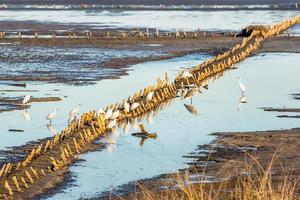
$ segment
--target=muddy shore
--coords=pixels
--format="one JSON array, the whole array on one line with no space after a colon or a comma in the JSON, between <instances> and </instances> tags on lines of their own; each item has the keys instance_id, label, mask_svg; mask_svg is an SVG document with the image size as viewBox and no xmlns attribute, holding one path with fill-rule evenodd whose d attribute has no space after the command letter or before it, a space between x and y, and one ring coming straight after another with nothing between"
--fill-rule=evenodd
<instances>
[{"instance_id":1,"label":"muddy shore","mask_svg":"<svg viewBox=\"0 0 300 200\"><path fill-rule=\"evenodd\" d=\"M1 39L0 42L22 46L29 48L36 46L42 46L52 48L56 47L77 48L96 48L148 52L158 52L150 55L133 57L119 58L113 58L104 62L93 64L93 70L114 69L113 74L109 75L109 74L104 77L95 75L94 71L92 77L82 77L78 74L79 80L70 78L72 77L63 78L54 74L49 75L45 74L42 76L34 76L29 74L17 76L16 75L12 76L8 74L0 76L0 80L5 81L30 81L49 82L71 84L90 84L95 82L104 78L117 78L127 74L127 70L130 65L149 61L162 60L194 53L204 53L216 55L225 51L231 48L243 39L239 37L235 38L231 36L218 35L216 36L204 36L196 38L182 38L178 39L174 38L138 38L116 39L95 38L85 39L20 39L8 39L10 38ZM300 53L300 37L294 37L282 36L264 42L258 53L271 52L296 53ZM15 59L7 55L1 58L4 62L13 60Z\"/></svg>"},{"instance_id":2,"label":"muddy shore","mask_svg":"<svg viewBox=\"0 0 300 200\"><path fill-rule=\"evenodd\" d=\"M212 133L217 138L210 144L198 146L196 151L184 156L187 160L188 167L184 169L180 169L178 173L163 174L153 178L136 181L122 186L115 190L101 194L95 199L122 199L143 198L145 194L141 193L146 189L149 194L161 194L169 190L180 192L178 184L178 177L184 176L188 173L187 181L191 184L199 184L204 183L207 185L214 185L225 181L231 184L235 181L237 176L241 175L247 171L246 166L253 165L253 170L258 170L257 161L265 170L268 166L272 159L274 159L272 166L272 180L275 185L280 183L283 179L285 175L289 173L292 179L297 179L300 174L300 161L298 148L300 148L300 128L294 128L296 129L267 131L239 132L232 132Z\"/></svg>"}]
</instances>

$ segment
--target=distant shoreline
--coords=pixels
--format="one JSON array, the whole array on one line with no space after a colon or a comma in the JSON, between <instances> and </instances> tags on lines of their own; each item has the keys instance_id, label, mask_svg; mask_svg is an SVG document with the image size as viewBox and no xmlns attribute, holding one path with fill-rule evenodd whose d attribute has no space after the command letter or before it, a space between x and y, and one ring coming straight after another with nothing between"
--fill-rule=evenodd
<instances>
[{"instance_id":1,"label":"distant shoreline","mask_svg":"<svg viewBox=\"0 0 300 200\"><path fill-rule=\"evenodd\" d=\"M142 5L140 4L147 5L183 5L181 4L188 5L277 5L282 4L286 5L290 4L295 4L296 2L300 3L300 0L183 0L185 1L179 0L141 0L101 0L101 5ZM12 4L19 5L23 4L30 5L35 4L42 5L46 4L51 5L51 4L64 5L72 5L91 4L89 5L95 4L99 4L99 1L95 0L37 0L0 0L0 4Z\"/></svg>"},{"instance_id":2,"label":"distant shoreline","mask_svg":"<svg viewBox=\"0 0 300 200\"><path fill-rule=\"evenodd\" d=\"M162 0L151 0L153 1L145 0L102 0L101 2L94 0L57 0L42 0L38 1L32 0L0 0L0 10L70 10L114 10L118 11L122 10L134 10L138 11L149 10L193 10L214 11L218 10L223 11L230 10L228 11L241 10L300 10L300 0L276 0L278 1L270 0L197 0L172 0L168 1Z\"/></svg>"}]
</instances>

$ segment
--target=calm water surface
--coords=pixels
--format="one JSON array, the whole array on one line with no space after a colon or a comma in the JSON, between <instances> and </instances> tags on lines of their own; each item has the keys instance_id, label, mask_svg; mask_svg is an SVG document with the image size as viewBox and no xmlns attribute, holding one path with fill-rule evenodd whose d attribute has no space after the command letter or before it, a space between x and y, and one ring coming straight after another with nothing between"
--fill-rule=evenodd
<instances>
[{"instance_id":1,"label":"calm water surface","mask_svg":"<svg viewBox=\"0 0 300 200\"><path fill-rule=\"evenodd\" d=\"M114 28L121 27L126 28L148 27L174 31L177 28L191 30L199 29L204 30L240 30L241 28L251 24L270 24L275 23L284 19L298 15L299 11L228 11L104 11L54 10L50 11L46 10L39 10L33 11L23 10L1 10L0 15L0 21L26 21L31 22L54 23L68 24L81 25L99 28L109 27Z\"/></svg>"},{"instance_id":2,"label":"calm water surface","mask_svg":"<svg viewBox=\"0 0 300 200\"><path fill-rule=\"evenodd\" d=\"M300 73L300 69L297 63L300 58L300 54L281 54L267 54L263 57L259 55L251 58L239 64L237 70L228 71L224 76L209 85L209 89L202 94L193 98L193 105L198 108L200 113L197 117L187 112L183 104L191 101L177 99L168 107L164 109L153 119L155 123L149 124L145 119L144 123L148 132L156 132L159 137L155 140L147 140L143 146L139 146L139 139L129 135L135 131L131 126L127 134L121 128L115 133L108 135L103 141L108 144L108 148L100 152L92 152L82 156L86 161L78 163L70 168L74 176L74 185L67 187L64 191L53 196L48 199L77 199L96 195L104 191L108 191L127 182L143 178L149 178L162 173L173 172L177 169L185 167L186 160L181 156L191 152L199 145L211 142L213 138L208 133L220 131L245 131L279 129L299 127L299 119L285 119L277 118L275 113L261 111L260 107L265 106L284 107L299 107L299 101L292 100L290 94L300 91L298 74ZM122 85L123 90L148 81L146 74L152 75L151 71L171 71L187 64L195 62L204 57L197 55L191 55L166 61L152 62L136 65L135 70L128 76L119 81ZM237 81L238 76L242 77L243 82L247 88L247 104L239 105L240 92ZM112 82L108 81L112 87L99 91L99 95L104 94L105 98L98 99L109 99L117 89L118 81ZM126 80L131 80L131 85L125 84ZM169 66L174 66L174 68L165 68ZM104 81L99 85L106 85Z\"/></svg>"}]
</instances>

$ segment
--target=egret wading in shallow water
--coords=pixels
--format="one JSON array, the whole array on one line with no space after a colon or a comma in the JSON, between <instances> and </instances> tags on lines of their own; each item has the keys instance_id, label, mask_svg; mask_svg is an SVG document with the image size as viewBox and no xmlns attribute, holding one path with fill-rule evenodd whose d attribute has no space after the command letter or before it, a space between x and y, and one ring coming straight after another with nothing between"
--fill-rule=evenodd
<instances>
[{"instance_id":1,"label":"egret wading in shallow water","mask_svg":"<svg viewBox=\"0 0 300 200\"><path fill-rule=\"evenodd\" d=\"M68 123L70 123L74 121L75 119L76 121L76 115L74 114L70 116L69 115Z\"/></svg>"},{"instance_id":2,"label":"egret wading in shallow water","mask_svg":"<svg viewBox=\"0 0 300 200\"><path fill-rule=\"evenodd\" d=\"M46 119L50 121L50 124L52 124L52 121L55 117L58 109L55 107L53 112L49 113L46 118Z\"/></svg>"},{"instance_id":3,"label":"egret wading in shallow water","mask_svg":"<svg viewBox=\"0 0 300 200\"><path fill-rule=\"evenodd\" d=\"M79 114L79 111L81 104L77 104L77 106L70 111L69 116L72 117L70 116L75 115Z\"/></svg>"},{"instance_id":4,"label":"egret wading in shallow water","mask_svg":"<svg viewBox=\"0 0 300 200\"><path fill-rule=\"evenodd\" d=\"M241 77L238 77L238 81L242 96L245 96L246 89L244 85L241 80Z\"/></svg>"},{"instance_id":5,"label":"egret wading in shallow water","mask_svg":"<svg viewBox=\"0 0 300 200\"><path fill-rule=\"evenodd\" d=\"M22 102L24 105L28 103L30 101L31 97L30 95L26 95L23 100Z\"/></svg>"}]
</instances>

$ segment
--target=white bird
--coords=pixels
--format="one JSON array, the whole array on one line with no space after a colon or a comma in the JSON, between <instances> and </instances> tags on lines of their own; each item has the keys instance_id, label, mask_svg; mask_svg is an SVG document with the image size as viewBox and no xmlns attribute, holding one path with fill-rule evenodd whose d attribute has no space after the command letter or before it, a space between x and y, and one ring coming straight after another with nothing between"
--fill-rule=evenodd
<instances>
[{"instance_id":1,"label":"white bird","mask_svg":"<svg viewBox=\"0 0 300 200\"><path fill-rule=\"evenodd\" d=\"M108 110L105 114L105 120L109 119L112 115L113 114L113 110L112 109L108 109Z\"/></svg>"},{"instance_id":2,"label":"white bird","mask_svg":"<svg viewBox=\"0 0 300 200\"><path fill-rule=\"evenodd\" d=\"M183 72L180 76L180 78L184 78L183 79L187 78L192 77L192 73L191 75L190 71L187 70Z\"/></svg>"},{"instance_id":3,"label":"white bird","mask_svg":"<svg viewBox=\"0 0 300 200\"><path fill-rule=\"evenodd\" d=\"M97 116L98 118L101 114L105 114L104 110L100 107L97 112Z\"/></svg>"},{"instance_id":4,"label":"white bird","mask_svg":"<svg viewBox=\"0 0 300 200\"><path fill-rule=\"evenodd\" d=\"M70 123L74 121L75 119L76 121L76 115L75 114L70 116L69 115L68 123Z\"/></svg>"},{"instance_id":5,"label":"white bird","mask_svg":"<svg viewBox=\"0 0 300 200\"><path fill-rule=\"evenodd\" d=\"M125 102L124 106L124 110L127 112L131 111L130 110L130 106L129 103Z\"/></svg>"},{"instance_id":6,"label":"white bird","mask_svg":"<svg viewBox=\"0 0 300 200\"><path fill-rule=\"evenodd\" d=\"M107 127L108 129L112 129L114 126L115 128L115 126L117 122L117 120L113 119L115 120L111 120L108 124Z\"/></svg>"},{"instance_id":7,"label":"white bird","mask_svg":"<svg viewBox=\"0 0 300 200\"><path fill-rule=\"evenodd\" d=\"M112 117L111 115L110 119L115 119L119 117L119 110L118 110L114 112L113 111Z\"/></svg>"},{"instance_id":8,"label":"white bird","mask_svg":"<svg viewBox=\"0 0 300 200\"><path fill-rule=\"evenodd\" d=\"M46 119L51 121L50 122L51 125L52 121L56 115L58 109L55 107L54 111L47 115Z\"/></svg>"},{"instance_id":9,"label":"white bird","mask_svg":"<svg viewBox=\"0 0 300 200\"><path fill-rule=\"evenodd\" d=\"M246 91L246 89L244 85L241 81L241 77L238 77L239 82L239 86L242 94L244 94Z\"/></svg>"},{"instance_id":10,"label":"white bird","mask_svg":"<svg viewBox=\"0 0 300 200\"><path fill-rule=\"evenodd\" d=\"M79 110L81 105L79 103L77 106L70 111L69 116L75 115L79 113Z\"/></svg>"},{"instance_id":11,"label":"white bird","mask_svg":"<svg viewBox=\"0 0 300 200\"><path fill-rule=\"evenodd\" d=\"M23 100L22 102L23 104L27 104L30 100L31 96L30 95L26 95Z\"/></svg>"},{"instance_id":12,"label":"white bird","mask_svg":"<svg viewBox=\"0 0 300 200\"><path fill-rule=\"evenodd\" d=\"M147 101L151 101L152 97L153 99L154 92L152 91L148 93L146 97Z\"/></svg>"},{"instance_id":13,"label":"white bird","mask_svg":"<svg viewBox=\"0 0 300 200\"><path fill-rule=\"evenodd\" d=\"M30 121L31 119L31 117L27 110L23 111L23 116L26 121Z\"/></svg>"},{"instance_id":14,"label":"white bird","mask_svg":"<svg viewBox=\"0 0 300 200\"><path fill-rule=\"evenodd\" d=\"M140 104L136 102L132 104L130 108L130 110L133 110L140 106Z\"/></svg>"}]
</instances>

